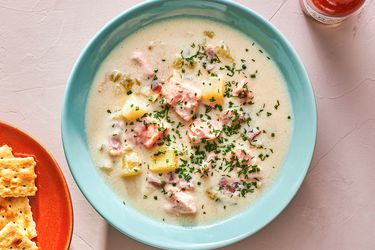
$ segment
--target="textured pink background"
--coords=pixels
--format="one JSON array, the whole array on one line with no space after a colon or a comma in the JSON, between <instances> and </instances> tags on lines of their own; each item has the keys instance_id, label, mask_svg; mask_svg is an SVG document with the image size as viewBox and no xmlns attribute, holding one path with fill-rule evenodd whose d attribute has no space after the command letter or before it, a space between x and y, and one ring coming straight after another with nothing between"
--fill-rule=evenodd
<instances>
[{"instance_id":1,"label":"textured pink background","mask_svg":"<svg viewBox=\"0 0 375 250\"><path fill-rule=\"evenodd\" d=\"M241 0L240 2L260 13L280 29L296 48L307 68L316 93L319 116L319 128L317 145L311 169L299 193L283 213L268 226L255 235L226 249L375 249L375 78L375 5L372 0L361 14L350 19L339 27L331 28L320 25L308 19L302 14L297 0ZM41 140L53 153L62 167L70 187L74 204L75 226L71 249L82 250L152 249L119 233L105 222L91 207L79 191L70 174L63 153L60 135L60 114L66 82L74 62L85 45L98 30L113 17L140 1L136 0L116 0L112 1L98 0L63 1L53 0L0 0L0 119L6 121L26 130Z\"/></svg>"}]
</instances>

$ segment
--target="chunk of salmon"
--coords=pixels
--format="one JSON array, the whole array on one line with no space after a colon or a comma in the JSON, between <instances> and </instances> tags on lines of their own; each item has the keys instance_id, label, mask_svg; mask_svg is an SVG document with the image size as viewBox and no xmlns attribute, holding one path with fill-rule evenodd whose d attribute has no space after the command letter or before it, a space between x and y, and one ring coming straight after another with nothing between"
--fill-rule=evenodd
<instances>
[{"instance_id":1,"label":"chunk of salmon","mask_svg":"<svg viewBox=\"0 0 375 250\"><path fill-rule=\"evenodd\" d=\"M143 52L139 51L135 51L132 56L131 59L133 61L141 67L142 67L143 70L146 78L150 78L154 76L155 73L153 68L150 62L146 57Z\"/></svg>"},{"instance_id":2,"label":"chunk of salmon","mask_svg":"<svg viewBox=\"0 0 375 250\"><path fill-rule=\"evenodd\" d=\"M112 134L109 139L108 141L109 155L113 157L116 157L121 155L123 150L124 150L124 146L121 139L121 135L123 134L123 129L122 125L124 125L120 122L118 122L114 121L111 130Z\"/></svg>"},{"instance_id":3,"label":"chunk of salmon","mask_svg":"<svg viewBox=\"0 0 375 250\"><path fill-rule=\"evenodd\" d=\"M229 156L231 160L236 159L240 164L244 164L251 165L256 164L256 157L250 147L243 145L239 145L235 147L233 151Z\"/></svg>"},{"instance_id":4,"label":"chunk of salmon","mask_svg":"<svg viewBox=\"0 0 375 250\"><path fill-rule=\"evenodd\" d=\"M238 83L238 84L234 90L233 91L233 96L238 96L236 97L240 98L241 102L246 102L252 100L254 96L252 91L249 88L249 80L246 78L241 78Z\"/></svg>"},{"instance_id":5,"label":"chunk of salmon","mask_svg":"<svg viewBox=\"0 0 375 250\"><path fill-rule=\"evenodd\" d=\"M167 192L166 197L169 202L169 203L164 206L164 209L169 213L177 215L184 214L196 214L197 210L197 206L196 205L193 196L175 187L171 187Z\"/></svg>"},{"instance_id":6,"label":"chunk of salmon","mask_svg":"<svg viewBox=\"0 0 375 250\"><path fill-rule=\"evenodd\" d=\"M175 173L171 173L173 174L170 174L167 180L167 183L172 185L180 189L181 190L185 191L187 190L191 191L195 189L195 185L193 181L192 180L188 181L184 180L186 179L179 178L177 174Z\"/></svg>"},{"instance_id":7,"label":"chunk of salmon","mask_svg":"<svg viewBox=\"0 0 375 250\"><path fill-rule=\"evenodd\" d=\"M216 154L212 152L211 152L207 154L206 158L202 163L200 166L197 166L199 173L200 171L201 177L208 177L210 172L211 167L212 169L212 164L215 160L216 158Z\"/></svg>"},{"instance_id":8,"label":"chunk of salmon","mask_svg":"<svg viewBox=\"0 0 375 250\"><path fill-rule=\"evenodd\" d=\"M223 124L228 125L236 125L242 123L244 120L244 116L243 114L238 112L237 110L233 109L228 109L221 112L221 118L223 122Z\"/></svg>"},{"instance_id":9,"label":"chunk of salmon","mask_svg":"<svg viewBox=\"0 0 375 250\"><path fill-rule=\"evenodd\" d=\"M201 90L183 83L181 83L172 78L171 78L166 85L162 88L162 93L166 99L167 102L183 120L187 121L191 120L194 115L197 111L200 102L202 97L202 93Z\"/></svg>"},{"instance_id":10,"label":"chunk of salmon","mask_svg":"<svg viewBox=\"0 0 375 250\"><path fill-rule=\"evenodd\" d=\"M183 191L191 191L195 190L195 185L193 181L188 181L184 179L177 177L179 176L175 173L170 173L170 174L166 179L162 180L152 174L148 173L147 176L147 182L152 186L155 188L160 189L162 188L169 189L172 187L175 187Z\"/></svg>"},{"instance_id":11,"label":"chunk of salmon","mask_svg":"<svg viewBox=\"0 0 375 250\"><path fill-rule=\"evenodd\" d=\"M157 177L149 173L147 173L147 182L152 186L155 188L159 189L160 187L161 189L161 184L162 184L161 180Z\"/></svg>"},{"instance_id":12,"label":"chunk of salmon","mask_svg":"<svg viewBox=\"0 0 375 250\"><path fill-rule=\"evenodd\" d=\"M258 182L257 184L257 188L258 188L258 184L259 182L259 188L261 184L260 181L264 178L261 174L257 172L258 173L250 173L246 178L242 177L238 178L230 178L225 176L220 179L218 184L219 188L219 189L232 194L242 189L244 184L247 183L255 181Z\"/></svg>"},{"instance_id":13,"label":"chunk of salmon","mask_svg":"<svg viewBox=\"0 0 375 250\"><path fill-rule=\"evenodd\" d=\"M216 52L214 47L210 45L209 45L207 46L206 46L204 50L206 55L208 58L210 60L216 57L217 57Z\"/></svg>"},{"instance_id":14,"label":"chunk of salmon","mask_svg":"<svg viewBox=\"0 0 375 250\"><path fill-rule=\"evenodd\" d=\"M195 184L191 181L187 181L183 179L178 179L177 183L176 183L178 188L179 188L184 191L187 190L191 191L195 190Z\"/></svg>"},{"instance_id":15,"label":"chunk of salmon","mask_svg":"<svg viewBox=\"0 0 375 250\"><path fill-rule=\"evenodd\" d=\"M157 120L150 117L144 117L143 119L136 124L134 129L135 137L137 143L142 144L147 148L151 148L163 137L166 130L166 128L158 121Z\"/></svg>"},{"instance_id":16,"label":"chunk of salmon","mask_svg":"<svg viewBox=\"0 0 375 250\"><path fill-rule=\"evenodd\" d=\"M233 180L225 176L221 178L218 184L219 185L219 189L224 190L230 193L234 193L236 190L239 184L239 181Z\"/></svg>"},{"instance_id":17,"label":"chunk of salmon","mask_svg":"<svg viewBox=\"0 0 375 250\"><path fill-rule=\"evenodd\" d=\"M109 140L109 141L108 145L110 149L109 151L109 155L113 157L116 157L121 155L123 148L122 141L121 143L121 138L118 136L112 136Z\"/></svg>"},{"instance_id":18,"label":"chunk of salmon","mask_svg":"<svg viewBox=\"0 0 375 250\"><path fill-rule=\"evenodd\" d=\"M193 121L193 122L190 126L188 132L188 136L191 142L195 144L198 144L204 141L210 141L216 139L220 134L222 130L222 125L220 121L214 120L206 121L201 119L197 119Z\"/></svg>"}]
</instances>

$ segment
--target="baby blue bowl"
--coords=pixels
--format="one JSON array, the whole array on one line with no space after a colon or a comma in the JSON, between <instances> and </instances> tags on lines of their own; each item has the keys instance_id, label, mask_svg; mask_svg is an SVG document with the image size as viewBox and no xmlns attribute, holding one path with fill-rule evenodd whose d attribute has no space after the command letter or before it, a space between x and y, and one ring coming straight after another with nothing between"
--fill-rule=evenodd
<instances>
[{"instance_id":1,"label":"baby blue bowl","mask_svg":"<svg viewBox=\"0 0 375 250\"><path fill-rule=\"evenodd\" d=\"M294 196L301 185L308 170L312 157L316 140L317 120L315 101L312 88L303 65L295 51L281 33L271 24L253 11L231 1L215 0L207 0L185 1L174 0L170 1L149 1L136 6L115 18L95 35L83 51L75 65L68 82L62 116L62 136L65 153L71 171L81 191L96 210L111 224L120 231L137 240L156 247L168 249L210 249L224 246L233 243L253 234L271 221L284 209ZM105 182L92 160L88 146L85 125L86 108L88 95L96 72L107 55L125 38L144 26L169 18L182 16L191 17L206 18L224 23L243 32L260 44L277 64L285 79L292 103L294 128L291 145L288 154L277 179L256 203L243 212L232 217L213 224L189 227L166 224L146 216L132 207L123 204L122 200L117 196Z\"/></svg>"}]
</instances>

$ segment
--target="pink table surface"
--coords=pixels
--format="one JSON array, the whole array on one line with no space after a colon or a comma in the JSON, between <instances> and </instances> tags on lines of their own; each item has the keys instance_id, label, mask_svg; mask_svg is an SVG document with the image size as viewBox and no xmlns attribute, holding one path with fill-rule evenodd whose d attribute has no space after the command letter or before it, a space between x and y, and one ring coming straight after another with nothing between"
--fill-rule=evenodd
<instances>
[{"instance_id":1,"label":"pink table surface","mask_svg":"<svg viewBox=\"0 0 375 250\"><path fill-rule=\"evenodd\" d=\"M319 127L317 145L310 171L298 194L281 215L265 228L253 236L224 249L375 249L375 22L375 5L372 0L362 13L335 28L322 26L305 17L301 11L297 0L241 0L240 2L260 13L284 33L300 55L306 67L315 90L319 115ZM70 187L74 205L75 225L71 248L75 250L98 249L153 249L123 235L110 226L98 215L81 194L70 173L63 153L60 131L60 114L67 79L74 63L84 46L99 29L112 18L140 1L136 0L93 1L89 0L74 1L40 0L17 1L11 0L0 0L0 119L26 130L41 140L54 154L64 172Z\"/></svg>"}]
</instances>

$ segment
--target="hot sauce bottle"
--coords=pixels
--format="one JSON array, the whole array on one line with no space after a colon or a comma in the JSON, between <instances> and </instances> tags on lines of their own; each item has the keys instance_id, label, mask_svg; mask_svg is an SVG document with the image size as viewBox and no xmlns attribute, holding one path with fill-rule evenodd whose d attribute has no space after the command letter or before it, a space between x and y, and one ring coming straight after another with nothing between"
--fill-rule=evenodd
<instances>
[{"instance_id":1,"label":"hot sauce bottle","mask_svg":"<svg viewBox=\"0 0 375 250\"><path fill-rule=\"evenodd\" d=\"M300 0L301 6L304 12L308 15L320 22L326 24L336 24L341 22L360 10L364 5L366 1L364 0Z\"/></svg>"}]
</instances>

